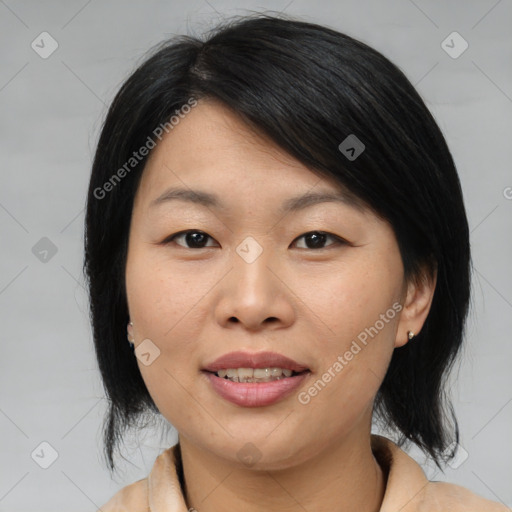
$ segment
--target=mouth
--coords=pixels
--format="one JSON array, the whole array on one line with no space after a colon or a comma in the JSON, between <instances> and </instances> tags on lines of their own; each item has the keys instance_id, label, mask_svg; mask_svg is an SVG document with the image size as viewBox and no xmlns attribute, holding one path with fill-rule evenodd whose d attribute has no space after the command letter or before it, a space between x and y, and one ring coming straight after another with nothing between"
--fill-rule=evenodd
<instances>
[{"instance_id":1,"label":"mouth","mask_svg":"<svg viewBox=\"0 0 512 512\"><path fill-rule=\"evenodd\" d=\"M210 387L218 396L242 408L264 407L276 404L298 390L310 376L311 372L307 370L298 372L277 367L269 367L267 368L248 368L222 369L215 372L202 370ZM266 374L262 377L257 376Z\"/></svg>"},{"instance_id":2,"label":"mouth","mask_svg":"<svg viewBox=\"0 0 512 512\"><path fill-rule=\"evenodd\" d=\"M266 368L232 368L220 369L217 371L213 371L203 370L209 373L213 374L222 379L228 380L232 382L247 383L260 383L271 382L287 378L291 378L311 372L307 369L302 371L297 371L285 368L275 367L268 367Z\"/></svg>"},{"instance_id":3,"label":"mouth","mask_svg":"<svg viewBox=\"0 0 512 512\"><path fill-rule=\"evenodd\" d=\"M205 366L201 371L206 377L211 389L224 399L242 407L262 407L274 404L284 399L302 386L312 372L307 366L281 354L270 352L260 352L252 353L244 351L239 351L225 354Z\"/></svg>"},{"instance_id":4,"label":"mouth","mask_svg":"<svg viewBox=\"0 0 512 512\"><path fill-rule=\"evenodd\" d=\"M307 366L281 354L273 352L258 352L252 353L244 351L238 351L224 354L202 368L203 371L214 373L221 378L235 379L238 378L238 382L245 381L242 379L252 379L275 380L279 378L285 378L302 373L310 370Z\"/></svg>"}]
</instances>

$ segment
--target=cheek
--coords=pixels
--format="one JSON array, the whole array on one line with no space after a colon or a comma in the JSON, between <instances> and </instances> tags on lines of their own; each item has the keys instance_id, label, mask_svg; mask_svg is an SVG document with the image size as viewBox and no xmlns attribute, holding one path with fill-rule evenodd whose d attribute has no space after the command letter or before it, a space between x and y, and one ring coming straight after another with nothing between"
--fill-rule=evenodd
<instances>
[{"instance_id":1,"label":"cheek","mask_svg":"<svg viewBox=\"0 0 512 512\"><path fill-rule=\"evenodd\" d=\"M360 259L357 265L349 265L322 269L322 273L313 271L303 275L294 285L294 290L302 300L304 310L311 312L310 316L315 325L324 330L328 339L336 339L348 342L366 328L374 325L377 320L400 298L401 278L399 270L391 264L383 265L381 261L378 266L371 260ZM385 324L385 329L379 321L379 330L388 330L389 324L395 323L390 321ZM390 315L392 321L396 316L393 310Z\"/></svg>"},{"instance_id":2,"label":"cheek","mask_svg":"<svg viewBox=\"0 0 512 512\"><path fill-rule=\"evenodd\" d=\"M199 298L203 296L214 282L212 276L194 280L187 271L175 269L169 262L163 263L155 259L150 252L134 247L127 262L126 269L126 286L130 316L134 324L136 346L149 339L157 348L157 356L147 366L138 357L137 364L148 391L160 412L175 426L187 424L190 396L186 391L187 383L196 364L193 357L197 350L197 340L201 339L200 330L204 322L198 317L201 313Z\"/></svg>"},{"instance_id":3,"label":"cheek","mask_svg":"<svg viewBox=\"0 0 512 512\"><path fill-rule=\"evenodd\" d=\"M310 345L308 349L320 363L315 372L315 377L299 396L299 410L302 420L301 429L317 433L323 439L341 438L371 410L374 398L383 379L393 352L395 334L399 316L400 303L395 301L394 284L390 273L360 272L338 273L337 278L325 279L326 287L322 290L310 286L301 293L308 291L307 304L322 319L316 332L309 332ZM318 418L328 418L328 421L319 422Z\"/></svg>"},{"instance_id":4,"label":"cheek","mask_svg":"<svg viewBox=\"0 0 512 512\"><path fill-rule=\"evenodd\" d=\"M358 396L357 403L363 403L375 394L383 378L393 351L400 310L401 273L393 258L380 258L378 264L372 259L360 257L358 264L330 270L322 277L318 275L302 282L299 294L304 298L309 310L313 312L310 316L314 324L310 324L314 330L308 336L311 341L310 349L320 361L318 376L329 383L325 386L331 389L318 401L346 400L354 404L353 397Z\"/></svg>"},{"instance_id":5,"label":"cheek","mask_svg":"<svg viewBox=\"0 0 512 512\"><path fill-rule=\"evenodd\" d=\"M150 251L137 250L135 247L126 265L126 286L130 313L137 328L136 332L141 336L158 339L163 342L168 339L174 342L192 338L194 333L189 329L195 325L193 320L197 310L196 304L199 297L204 296L213 284L213 278L206 276L202 279L193 279L193 274L182 265L178 268L173 268L173 264L169 261L163 262L153 256ZM186 333L181 332L183 324L187 326Z\"/></svg>"},{"instance_id":6,"label":"cheek","mask_svg":"<svg viewBox=\"0 0 512 512\"><path fill-rule=\"evenodd\" d=\"M188 271L173 269L169 262L165 264L155 260L150 251L138 250L134 249L127 262L126 271L126 284L130 316L134 324L136 346L148 339L156 346L155 353L159 355L147 367L139 358L137 361L141 374L152 397L159 409L163 412L169 410L169 404L164 403L169 396L173 396L173 403L179 407L183 406L186 399L182 392L181 382L185 383L196 363L193 358L197 351L197 343L201 338L200 331L205 320L198 318L201 314L201 303L198 299L206 294L213 281L212 277L193 280Z\"/></svg>"}]
</instances>

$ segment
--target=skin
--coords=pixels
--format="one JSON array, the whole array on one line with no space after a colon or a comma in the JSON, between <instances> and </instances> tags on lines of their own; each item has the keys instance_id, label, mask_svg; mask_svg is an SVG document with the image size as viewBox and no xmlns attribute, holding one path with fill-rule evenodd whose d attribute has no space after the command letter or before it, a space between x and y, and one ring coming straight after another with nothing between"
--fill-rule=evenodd
<instances>
[{"instance_id":1,"label":"skin","mask_svg":"<svg viewBox=\"0 0 512 512\"><path fill-rule=\"evenodd\" d=\"M370 434L373 403L395 348L408 342L407 331L420 332L429 310L436 279L405 283L402 261L392 228L368 209L361 211L348 203L324 202L282 216L277 209L286 199L312 191L340 192L340 185L314 173L263 136L252 132L233 112L214 102L202 100L163 139L152 152L144 170L133 207L126 270L126 288L136 347L148 337L161 353L148 367L137 360L143 379L162 415L177 429L182 450L187 505L203 512L225 510L264 511L378 511L385 491L386 477L371 451ZM267 407L241 407L222 399L212 388L200 369L221 355L235 350L279 352L307 366L311 372L300 390ZM352 341L397 303L403 307L308 404L299 403L298 392L306 390L350 348ZM222 210L176 199L151 208L150 203L169 187L174 185L216 193L226 205ZM264 251L249 265L235 249L248 236L252 236ZM253 443L261 459L249 468L236 455L246 443ZM169 236L187 229L202 231L208 235L197 243L182 236L164 243ZM314 230L335 234L316 245L308 234Z\"/></svg>"}]
</instances>

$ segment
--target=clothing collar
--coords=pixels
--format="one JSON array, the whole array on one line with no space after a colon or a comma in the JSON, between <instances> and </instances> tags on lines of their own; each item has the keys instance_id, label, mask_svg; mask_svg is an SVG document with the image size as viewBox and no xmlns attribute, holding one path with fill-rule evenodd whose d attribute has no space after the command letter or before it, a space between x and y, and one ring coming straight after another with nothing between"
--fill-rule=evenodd
<instances>
[{"instance_id":1,"label":"clothing collar","mask_svg":"<svg viewBox=\"0 0 512 512\"><path fill-rule=\"evenodd\" d=\"M379 512L436 512L447 510L451 512L465 511L494 512L512 512L506 506L485 499L460 486L443 482L430 482L418 463L394 443L385 437L371 434L371 443L372 451L384 474L386 482L385 493ZM123 488L96 512L139 512L143 511L158 512L189 512L183 493L183 475L179 442L157 456L151 471L147 477Z\"/></svg>"},{"instance_id":2,"label":"clothing collar","mask_svg":"<svg viewBox=\"0 0 512 512\"><path fill-rule=\"evenodd\" d=\"M386 489L380 512L406 512L413 511L424 490L429 482L420 466L394 443L385 437L372 434L371 439L372 450L387 479ZM180 445L179 443L165 451L157 457L154 465L147 479L147 498L151 512L187 512L188 508L184 500L182 489L183 482Z\"/></svg>"}]
</instances>

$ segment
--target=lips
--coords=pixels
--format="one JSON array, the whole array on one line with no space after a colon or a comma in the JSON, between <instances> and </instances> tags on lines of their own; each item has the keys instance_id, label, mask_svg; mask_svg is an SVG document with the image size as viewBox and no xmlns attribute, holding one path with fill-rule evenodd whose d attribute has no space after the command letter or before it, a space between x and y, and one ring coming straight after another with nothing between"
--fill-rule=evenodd
<instances>
[{"instance_id":1,"label":"lips","mask_svg":"<svg viewBox=\"0 0 512 512\"><path fill-rule=\"evenodd\" d=\"M296 373L301 373L310 369L306 366L285 356L274 352L263 352L253 353L238 351L225 354L207 365L202 369L208 372L215 373L223 369L250 368L276 368L289 369Z\"/></svg>"},{"instance_id":2,"label":"lips","mask_svg":"<svg viewBox=\"0 0 512 512\"><path fill-rule=\"evenodd\" d=\"M210 372L204 370L203 374L210 386L210 389L223 399L237 406L247 408L270 406L279 402L290 396L299 389L310 376L310 372L306 371L291 377L284 378L279 380L257 383L242 383L234 382L221 378Z\"/></svg>"}]
</instances>

